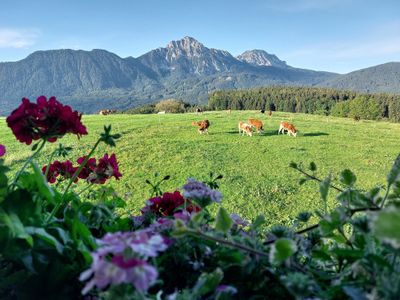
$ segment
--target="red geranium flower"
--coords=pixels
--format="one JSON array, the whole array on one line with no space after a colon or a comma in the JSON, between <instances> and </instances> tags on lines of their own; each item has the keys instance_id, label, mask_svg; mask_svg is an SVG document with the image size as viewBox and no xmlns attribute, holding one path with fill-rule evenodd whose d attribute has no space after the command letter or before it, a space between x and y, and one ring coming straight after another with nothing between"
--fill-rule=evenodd
<instances>
[{"instance_id":1,"label":"red geranium flower","mask_svg":"<svg viewBox=\"0 0 400 300\"><path fill-rule=\"evenodd\" d=\"M86 164L81 171L78 176L79 178L83 179L87 179L91 173L93 173L96 167L96 159L94 158L89 158L89 159ZM85 157L80 157L77 161L78 164L81 165L85 159L87 157L83 156Z\"/></svg>"},{"instance_id":2,"label":"red geranium flower","mask_svg":"<svg viewBox=\"0 0 400 300\"><path fill-rule=\"evenodd\" d=\"M47 176L47 181L50 183L54 183L59 175L63 176L65 179L70 178L73 176L77 169L76 167L73 167L72 162L68 160L68 161L63 162L55 161L51 164L50 163L49 170ZM42 167L42 172L44 175L47 167L47 166ZM74 181L75 182L79 181L77 177Z\"/></svg>"},{"instance_id":3,"label":"red geranium flower","mask_svg":"<svg viewBox=\"0 0 400 300\"><path fill-rule=\"evenodd\" d=\"M172 193L167 192L162 195L162 197L155 197L148 200L147 205L143 210L142 208L142 213L145 213L149 211L153 212L156 216L160 217L171 216L176 212L179 207L182 210L185 200L178 190ZM201 211L200 207L193 204L190 200L186 200L186 209L189 213Z\"/></svg>"},{"instance_id":4,"label":"red geranium flower","mask_svg":"<svg viewBox=\"0 0 400 300\"><path fill-rule=\"evenodd\" d=\"M71 107L60 103L55 97L51 97L48 101L44 95L37 98L37 103L32 103L26 98L22 98L22 103L18 108L13 111L6 121L8 125L12 130L14 134L19 141L28 145L32 144L32 140L45 139L50 142L54 142L67 133L72 133L78 135L78 137L87 133L86 127L81 122L81 115L76 111L72 111Z\"/></svg>"},{"instance_id":5,"label":"red geranium flower","mask_svg":"<svg viewBox=\"0 0 400 300\"><path fill-rule=\"evenodd\" d=\"M109 179L114 176L118 180L123 175L119 172L118 163L115 154L113 154L109 157L107 152L102 159L101 157L96 165L96 158L90 158L85 166L79 174L79 178L86 179L89 183L103 184ZM86 157L80 157L77 162L81 165Z\"/></svg>"}]
</instances>

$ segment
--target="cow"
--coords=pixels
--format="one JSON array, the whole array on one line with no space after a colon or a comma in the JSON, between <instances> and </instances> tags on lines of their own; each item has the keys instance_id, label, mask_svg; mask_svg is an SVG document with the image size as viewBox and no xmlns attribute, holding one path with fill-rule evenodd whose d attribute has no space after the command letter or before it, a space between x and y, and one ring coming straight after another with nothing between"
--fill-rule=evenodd
<instances>
[{"instance_id":1,"label":"cow","mask_svg":"<svg viewBox=\"0 0 400 300\"><path fill-rule=\"evenodd\" d=\"M242 133L243 136L245 133L249 136L252 136L252 129L250 124L245 123L241 121L240 121L238 125L239 131L239 136Z\"/></svg>"},{"instance_id":2,"label":"cow","mask_svg":"<svg viewBox=\"0 0 400 300\"><path fill-rule=\"evenodd\" d=\"M295 138L297 135L297 130L294 126L293 124L287 122L281 121L280 126L278 132L278 134L282 132L283 135L285 130L286 130L288 135L293 135Z\"/></svg>"},{"instance_id":3,"label":"cow","mask_svg":"<svg viewBox=\"0 0 400 300\"><path fill-rule=\"evenodd\" d=\"M99 113L101 115L115 114L117 111L118 110L104 109L102 110L100 110Z\"/></svg>"},{"instance_id":4,"label":"cow","mask_svg":"<svg viewBox=\"0 0 400 300\"><path fill-rule=\"evenodd\" d=\"M272 118L272 111L270 110L268 114L270 118L271 116Z\"/></svg>"},{"instance_id":5,"label":"cow","mask_svg":"<svg viewBox=\"0 0 400 300\"><path fill-rule=\"evenodd\" d=\"M201 113L202 113L202 109L200 108L196 108L196 115L197 115Z\"/></svg>"},{"instance_id":6,"label":"cow","mask_svg":"<svg viewBox=\"0 0 400 300\"><path fill-rule=\"evenodd\" d=\"M198 126L199 128L198 127L198 131L200 134L207 133L208 135L208 129L210 125L210 122L207 120L201 120L203 121L199 121L197 122L193 121L192 124L194 126Z\"/></svg>"},{"instance_id":7,"label":"cow","mask_svg":"<svg viewBox=\"0 0 400 300\"><path fill-rule=\"evenodd\" d=\"M355 116L353 117L354 121L360 121L361 118L359 116Z\"/></svg>"},{"instance_id":8,"label":"cow","mask_svg":"<svg viewBox=\"0 0 400 300\"><path fill-rule=\"evenodd\" d=\"M249 118L248 121L249 124L256 129L257 133L263 132L263 125L262 121L261 121L257 119L255 119Z\"/></svg>"},{"instance_id":9,"label":"cow","mask_svg":"<svg viewBox=\"0 0 400 300\"><path fill-rule=\"evenodd\" d=\"M265 110L263 109L259 111L262 113L260 114L264 114L265 112Z\"/></svg>"}]
</instances>

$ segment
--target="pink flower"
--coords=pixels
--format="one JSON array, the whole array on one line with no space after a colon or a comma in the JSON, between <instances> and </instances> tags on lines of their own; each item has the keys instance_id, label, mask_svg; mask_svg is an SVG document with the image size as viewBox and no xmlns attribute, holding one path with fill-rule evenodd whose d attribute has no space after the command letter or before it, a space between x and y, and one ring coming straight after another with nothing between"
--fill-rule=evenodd
<instances>
[{"instance_id":1,"label":"pink flower","mask_svg":"<svg viewBox=\"0 0 400 300\"><path fill-rule=\"evenodd\" d=\"M86 128L81 122L81 115L76 111L72 111L71 107L60 103L55 97L51 97L48 101L44 95L37 98L37 103L32 103L26 98L22 98L22 103L17 109L16 108L6 120L8 125L18 140L22 143L31 144L33 140L44 139L50 142L55 142L59 138L63 136L67 133L72 133L79 136L87 134Z\"/></svg>"},{"instance_id":2,"label":"pink flower","mask_svg":"<svg viewBox=\"0 0 400 300\"><path fill-rule=\"evenodd\" d=\"M141 230L133 232L118 232L106 234L102 239L98 241L99 249L91 254L93 259L91 267L80 275L80 280L83 281L90 279L82 291L83 295L95 287L103 289L109 285L118 285L124 283L131 283L139 292L146 292L150 286L154 284L158 276L156 268L147 263L146 259L157 256L159 252L166 250L168 246L167 241L160 234L152 234L148 231Z\"/></svg>"},{"instance_id":3,"label":"pink flower","mask_svg":"<svg viewBox=\"0 0 400 300\"><path fill-rule=\"evenodd\" d=\"M115 255L109 260L95 253L92 256L93 260L91 268L81 273L79 280L84 281L91 278L87 283L82 291L82 295L88 293L92 288L96 287L100 289L103 289L109 285L118 285L124 283L131 283L139 292L146 292L150 286L154 284L158 276L158 273L156 268L148 264L146 261L134 258L126 259L121 255Z\"/></svg>"},{"instance_id":4,"label":"pink flower","mask_svg":"<svg viewBox=\"0 0 400 300\"><path fill-rule=\"evenodd\" d=\"M0 144L0 157L4 156L6 152L6 147L4 145Z\"/></svg>"}]
</instances>

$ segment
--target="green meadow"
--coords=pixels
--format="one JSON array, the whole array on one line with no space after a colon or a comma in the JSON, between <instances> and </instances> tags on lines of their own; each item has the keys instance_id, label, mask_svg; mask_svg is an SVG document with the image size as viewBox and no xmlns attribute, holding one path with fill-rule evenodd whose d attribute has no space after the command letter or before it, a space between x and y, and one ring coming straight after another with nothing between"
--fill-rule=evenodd
<instances>
[{"instance_id":1,"label":"green meadow","mask_svg":"<svg viewBox=\"0 0 400 300\"><path fill-rule=\"evenodd\" d=\"M96 151L95 157L102 157L105 152L116 153L123 176L119 182L113 179L109 182L128 203L122 214L137 214L150 194L146 179L153 182L168 174L172 178L162 184L162 191L173 191L180 188L189 176L201 180L208 180L210 172L223 175L220 185L220 191L224 194L223 205L228 211L237 213L249 220L260 214L265 214L268 224L281 223L289 223L300 211L321 209L323 205L320 199L318 186L314 181L299 185L300 173L288 167L290 162L302 163L306 168L312 160L317 164L317 175L322 178L332 173L334 183L339 186L338 177L341 170L348 168L357 174L357 186L365 190L377 185L384 185L387 174L395 158L400 152L400 124L384 122L366 121L355 122L351 119L302 114L276 113L269 117L257 111L233 111L230 115L226 111L202 113L202 115L190 114L140 115L88 115L83 117L83 122L87 127L90 134L78 140L75 136L69 135L59 140L63 144L74 148L69 157L72 161L88 153L102 131L104 125L112 124L113 132L122 134L115 149L101 144ZM11 166L13 174L31 154L30 147L16 141L10 130L6 125L5 118L0 118L0 143L7 146L6 164ZM250 117L261 119L264 123L265 131L262 135L255 134L251 137L238 135L237 121L245 121ZM276 135L281 119L293 122L300 132L296 138L285 135ZM211 124L208 134L200 135L190 122L208 119ZM40 166L46 164L50 154L57 144L48 143L38 160ZM330 190L329 207L335 207L335 192ZM84 185L76 187L78 192ZM155 173L160 174L156 179Z\"/></svg>"}]
</instances>

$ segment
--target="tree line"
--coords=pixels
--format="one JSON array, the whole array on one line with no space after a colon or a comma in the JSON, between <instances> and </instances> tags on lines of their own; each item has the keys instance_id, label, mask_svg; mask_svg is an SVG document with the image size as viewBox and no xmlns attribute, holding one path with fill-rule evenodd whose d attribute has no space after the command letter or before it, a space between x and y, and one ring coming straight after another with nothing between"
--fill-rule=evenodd
<instances>
[{"instance_id":1,"label":"tree line","mask_svg":"<svg viewBox=\"0 0 400 300\"><path fill-rule=\"evenodd\" d=\"M264 110L307 113L348 117L355 117L363 119L387 119L394 122L400 122L400 95L388 94L368 94L352 91L338 90L327 88L305 87L274 86L253 89L239 90L222 90L216 91L210 94L208 104L210 110L224 110L228 109L237 110Z\"/></svg>"}]
</instances>

